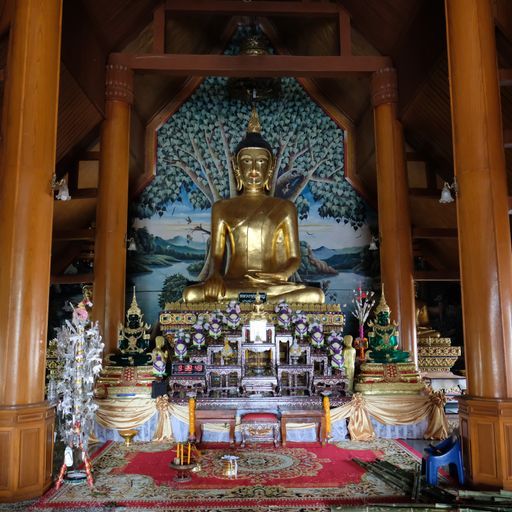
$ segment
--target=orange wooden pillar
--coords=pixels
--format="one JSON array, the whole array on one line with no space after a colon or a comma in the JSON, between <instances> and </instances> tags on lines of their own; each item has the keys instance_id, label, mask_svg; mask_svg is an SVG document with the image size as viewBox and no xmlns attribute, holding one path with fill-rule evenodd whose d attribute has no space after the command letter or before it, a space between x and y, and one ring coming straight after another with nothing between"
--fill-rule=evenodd
<instances>
[{"instance_id":1,"label":"orange wooden pillar","mask_svg":"<svg viewBox=\"0 0 512 512\"><path fill-rule=\"evenodd\" d=\"M96 211L96 234L94 268L93 310L95 319L99 322L105 345L105 354L115 351L117 345L118 325L124 321L125 291L126 246L129 170L130 118L133 99L133 72L124 66L110 63L107 67L106 90L106 118L102 125L97 212Z\"/></svg>"},{"instance_id":2,"label":"orange wooden pillar","mask_svg":"<svg viewBox=\"0 0 512 512\"><path fill-rule=\"evenodd\" d=\"M10 49L6 72L6 84L2 125L2 147L0 165L0 463L0 501L16 501L41 495L51 485L54 420L54 408L44 401L44 385L52 235L53 193L50 184L55 165L59 74L60 68L61 0L26 0L16 2L10 35Z\"/></svg>"},{"instance_id":3,"label":"orange wooden pillar","mask_svg":"<svg viewBox=\"0 0 512 512\"><path fill-rule=\"evenodd\" d=\"M512 489L512 267L505 167L493 15L490 0L446 0L446 11L455 170L458 185L457 206L466 367L469 394L460 400L460 414L466 468L474 484L486 484Z\"/></svg>"},{"instance_id":4,"label":"orange wooden pillar","mask_svg":"<svg viewBox=\"0 0 512 512\"><path fill-rule=\"evenodd\" d=\"M411 227L409 208L408 186L405 162L405 152L402 128L396 117L397 91L396 71L392 68L385 68L374 73L372 77L372 101L374 112L378 194L378 215L379 219L381 279L384 284L386 299L391 309L391 317L399 323L401 347L411 353L411 359L417 362L412 246Z\"/></svg>"}]
</instances>

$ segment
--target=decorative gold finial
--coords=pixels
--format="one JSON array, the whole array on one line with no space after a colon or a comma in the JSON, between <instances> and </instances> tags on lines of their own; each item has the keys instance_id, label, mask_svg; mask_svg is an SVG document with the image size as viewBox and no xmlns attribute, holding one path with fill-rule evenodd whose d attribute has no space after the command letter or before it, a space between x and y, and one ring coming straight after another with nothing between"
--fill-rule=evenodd
<instances>
[{"instance_id":1,"label":"decorative gold finial","mask_svg":"<svg viewBox=\"0 0 512 512\"><path fill-rule=\"evenodd\" d=\"M375 310L375 315L377 315L381 312L385 312L390 313L390 309L386 302L384 291L384 283L382 283L381 288L381 295L380 300Z\"/></svg>"},{"instance_id":2,"label":"decorative gold finial","mask_svg":"<svg viewBox=\"0 0 512 512\"><path fill-rule=\"evenodd\" d=\"M254 105L252 109L251 117L249 121L247 129L247 133L261 133L261 125L260 123L258 114Z\"/></svg>"},{"instance_id":3,"label":"decorative gold finial","mask_svg":"<svg viewBox=\"0 0 512 512\"><path fill-rule=\"evenodd\" d=\"M136 299L135 286L133 288L133 296L132 301L130 307L127 312L127 318L131 315L136 315L140 317L142 316L140 307L139 307Z\"/></svg>"}]
</instances>

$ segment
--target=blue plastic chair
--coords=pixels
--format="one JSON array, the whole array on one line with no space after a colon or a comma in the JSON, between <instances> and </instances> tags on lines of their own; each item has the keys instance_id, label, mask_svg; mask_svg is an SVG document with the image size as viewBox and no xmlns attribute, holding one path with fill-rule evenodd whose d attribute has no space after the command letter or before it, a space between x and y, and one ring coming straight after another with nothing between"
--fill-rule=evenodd
<instances>
[{"instance_id":1,"label":"blue plastic chair","mask_svg":"<svg viewBox=\"0 0 512 512\"><path fill-rule=\"evenodd\" d=\"M456 468L456 474L460 485L463 485L465 480L462 459L462 453L460 440L453 436L446 439L437 445L425 448L427 454L424 458L424 463L426 476L426 480L429 485L437 485L438 477L438 470L444 466L449 466L450 473L453 477Z\"/></svg>"}]
</instances>

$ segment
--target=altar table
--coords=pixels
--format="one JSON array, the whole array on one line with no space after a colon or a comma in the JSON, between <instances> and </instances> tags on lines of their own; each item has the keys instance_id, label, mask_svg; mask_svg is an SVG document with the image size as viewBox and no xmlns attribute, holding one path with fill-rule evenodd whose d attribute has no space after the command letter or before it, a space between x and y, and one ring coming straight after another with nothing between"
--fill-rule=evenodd
<instances>
[{"instance_id":1,"label":"altar table","mask_svg":"<svg viewBox=\"0 0 512 512\"><path fill-rule=\"evenodd\" d=\"M236 409L226 409L222 410L195 410L195 429L197 442L200 443L202 436L202 428L203 424L219 423L222 424L229 425L229 442L231 446L234 446L235 440L235 430L237 411Z\"/></svg>"},{"instance_id":2,"label":"altar table","mask_svg":"<svg viewBox=\"0 0 512 512\"><path fill-rule=\"evenodd\" d=\"M286 447L287 424L288 422L293 423L314 423L318 425L318 440L322 446L325 445L326 440L325 427L325 412L318 410L289 410L281 412L281 435L282 445Z\"/></svg>"}]
</instances>

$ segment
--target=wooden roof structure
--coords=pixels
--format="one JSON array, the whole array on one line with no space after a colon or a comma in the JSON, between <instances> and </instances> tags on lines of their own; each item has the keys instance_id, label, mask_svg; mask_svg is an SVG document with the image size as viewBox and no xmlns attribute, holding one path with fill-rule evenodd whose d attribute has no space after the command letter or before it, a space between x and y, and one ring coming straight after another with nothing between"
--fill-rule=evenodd
<instances>
[{"instance_id":1,"label":"wooden roof structure","mask_svg":"<svg viewBox=\"0 0 512 512\"><path fill-rule=\"evenodd\" d=\"M386 62L397 68L399 92L398 116L403 125L407 149L414 254L425 261L427 270L416 271L416 280L458 280L456 215L454 204L441 205L438 201L442 183L453 181L452 138L444 4L443 0L339 0L333 1L269 0L186 0L76 0L64 3L63 14L56 174L68 177L72 201L55 203L52 266L52 282L92 281L92 276L65 276L64 271L75 258L92 258L99 151L97 145L100 127L105 114L105 67L109 59L129 60L136 71L132 122L130 183L134 191L144 172L145 128L192 77L213 74L232 76L246 72L243 63L220 55L226 40L236 23L256 22L261 24L279 50L278 62L269 60L261 69L261 74L306 76L329 102L353 123L355 142L355 175L370 203L376 203L375 145L373 139L373 114L370 97L370 71ZM499 58L504 139L510 196L512 182L512 4L506 0L494 0L497 47ZM4 0L0 10L0 71L5 68L8 44L8 28L14 0ZM153 55L166 52L166 63Z\"/></svg>"}]
</instances>

